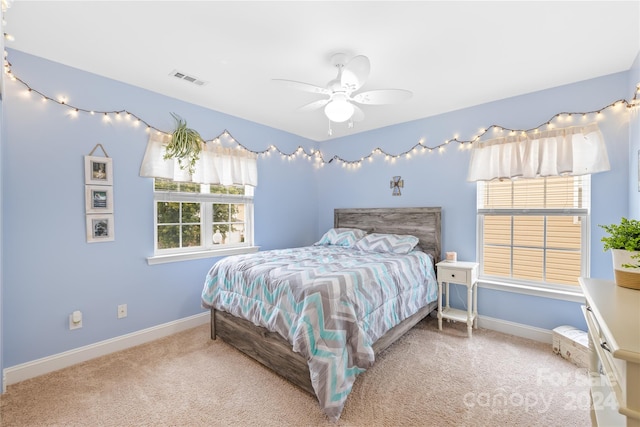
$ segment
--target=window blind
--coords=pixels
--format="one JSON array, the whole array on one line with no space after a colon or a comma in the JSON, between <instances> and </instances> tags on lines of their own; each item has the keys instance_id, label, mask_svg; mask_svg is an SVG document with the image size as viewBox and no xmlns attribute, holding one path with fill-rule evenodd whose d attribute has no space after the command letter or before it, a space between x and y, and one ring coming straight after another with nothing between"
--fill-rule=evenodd
<instances>
[{"instance_id":1,"label":"window blind","mask_svg":"<svg viewBox=\"0 0 640 427\"><path fill-rule=\"evenodd\" d=\"M590 205L590 174L580 176L562 176L531 179L525 179L485 181L478 182L477 202L478 212L492 212L499 210L506 214L510 211L516 211L522 214L535 214L541 211L550 212L587 212Z\"/></svg>"},{"instance_id":2,"label":"window blind","mask_svg":"<svg viewBox=\"0 0 640 427\"><path fill-rule=\"evenodd\" d=\"M590 175L478 182L478 212L480 235L479 250L483 276L498 279L508 278L518 281L550 284L577 285L577 278L585 274L586 244L586 226L590 205Z\"/></svg>"}]
</instances>

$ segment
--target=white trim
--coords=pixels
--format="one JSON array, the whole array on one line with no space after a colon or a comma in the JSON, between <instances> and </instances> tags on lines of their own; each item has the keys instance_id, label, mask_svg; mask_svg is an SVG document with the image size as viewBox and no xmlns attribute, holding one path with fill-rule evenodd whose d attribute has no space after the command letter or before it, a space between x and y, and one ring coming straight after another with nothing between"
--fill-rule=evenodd
<instances>
[{"instance_id":1,"label":"white trim","mask_svg":"<svg viewBox=\"0 0 640 427\"><path fill-rule=\"evenodd\" d=\"M544 343L552 344L552 331L545 329L495 318L484 316L479 316L478 321L478 325L479 327L496 331L503 333L521 337Z\"/></svg>"},{"instance_id":2,"label":"white trim","mask_svg":"<svg viewBox=\"0 0 640 427\"><path fill-rule=\"evenodd\" d=\"M154 181L154 254L147 259L149 265L188 260L255 252L251 250L254 246L254 226L253 203L254 188L248 185L240 186L244 188L244 195L210 193L211 186L207 184L199 184L200 192L185 192L166 190L155 190L155 179ZM199 203L201 212L199 224L201 228L200 233L200 245L193 247L182 247L182 242L178 248L162 249L158 248L159 239L158 234L158 206L160 202ZM244 220L230 221L214 224L213 205L217 203L224 204L242 204L245 208ZM214 228L224 224L230 227L235 225L243 227L244 238L242 242L229 243L222 245L214 244L212 238L214 234ZM234 252L238 247L250 249L246 252ZM189 225L179 220L173 226ZM189 254L186 256L175 254ZM182 184L189 184L187 181Z\"/></svg>"},{"instance_id":3,"label":"white trim","mask_svg":"<svg viewBox=\"0 0 640 427\"><path fill-rule=\"evenodd\" d=\"M209 323L210 319L210 311L202 313L138 331L50 356L6 368L3 371L3 392L7 391L6 386L58 370L102 356L162 338L198 326Z\"/></svg>"},{"instance_id":4,"label":"white trim","mask_svg":"<svg viewBox=\"0 0 640 427\"><path fill-rule=\"evenodd\" d=\"M575 289L574 291L523 285L499 282L480 279L478 283L478 287L483 288L528 295L554 299L580 303L585 303L585 298L580 288Z\"/></svg>"},{"instance_id":5,"label":"white trim","mask_svg":"<svg viewBox=\"0 0 640 427\"><path fill-rule=\"evenodd\" d=\"M6 386L55 371L95 358L142 344L158 339L195 327L209 323L211 314L207 311L202 313L100 342L43 358L10 367L3 369L3 392L6 392ZM485 316L479 316L478 321L479 327L529 339L544 343L552 344L552 331L531 326Z\"/></svg>"},{"instance_id":6,"label":"white trim","mask_svg":"<svg viewBox=\"0 0 640 427\"><path fill-rule=\"evenodd\" d=\"M254 253L259 250L259 246L247 246L245 247L235 247L224 249L208 250L193 252L176 253L170 254L147 257L147 261L148 265L151 265L190 260L208 258L241 254Z\"/></svg>"}]
</instances>

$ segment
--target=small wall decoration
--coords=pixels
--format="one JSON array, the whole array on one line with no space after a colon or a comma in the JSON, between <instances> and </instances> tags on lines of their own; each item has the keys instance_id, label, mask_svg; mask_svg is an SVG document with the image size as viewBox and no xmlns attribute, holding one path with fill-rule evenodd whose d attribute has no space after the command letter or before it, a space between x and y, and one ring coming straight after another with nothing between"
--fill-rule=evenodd
<instances>
[{"instance_id":1,"label":"small wall decoration","mask_svg":"<svg viewBox=\"0 0 640 427\"><path fill-rule=\"evenodd\" d=\"M85 168L85 206L87 243L111 241L114 240L113 188L113 167L112 160L106 152L102 144L97 144L87 156L84 156ZM105 157L99 157L92 154L99 148L103 151Z\"/></svg>"},{"instance_id":2,"label":"small wall decoration","mask_svg":"<svg viewBox=\"0 0 640 427\"><path fill-rule=\"evenodd\" d=\"M97 157L89 155L90 156L85 156L85 184L88 185L92 184L97 185L112 185L112 159L108 157Z\"/></svg>"},{"instance_id":3,"label":"small wall decoration","mask_svg":"<svg viewBox=\"0 0 640 427\"><path fill-rule=\"evenodd\" d=\"M400 196L401 194L400 188L403 188L404 182L401 178L401 176L394 176L390 182L390 188L393 189L392 194L394 196Z\"/></svg>"},{"instance_id":4,"label":"small wall decoration","mask_svg":"<svg viewBox=\"0 0 640 427\"><path fill-rule=\"evenodd\" d=\"M113 213L113 201L112 186L85 185L85 191L86 213Z\"/></svg>"},{"instance_id":5,"label":"small wall decoration","mask_svg":"<svg viewBox=\"0 0 640 427\"><path fill-rule=\"evenodd\" d=\"M109 214L101 215L97 214L95 215L86 215L86 222L87 242L93 243L94 242L114 241L114 233L113 214Z\"/></svg>"}]
</instances>

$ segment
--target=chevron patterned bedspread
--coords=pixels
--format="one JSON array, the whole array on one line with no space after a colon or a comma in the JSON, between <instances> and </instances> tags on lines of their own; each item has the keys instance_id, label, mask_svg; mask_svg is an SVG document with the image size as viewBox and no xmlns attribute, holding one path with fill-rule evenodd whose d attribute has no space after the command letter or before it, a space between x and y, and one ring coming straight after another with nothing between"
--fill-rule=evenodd
<instances>
[{"instance_id":1,"label":"chevron patterned bedspread","mask_svg":"<svg viewBox=\"0 0 640 427\"><path fill-rule=\"evenodd\" d=\"M423 252L415 251L405 255L365 252L356 249L333 246L311 246L299 248L265 251L252 254L227 257L217 262L208 273L202 294L203 306L222 310L278 333L292 344L293 350L306 357L311 375L311 381L322 409L333 420L338 420L357 375L373 365L374 359L372 344L391 328L437 298L437 284L431 258Z\"/></svg>"}]
</instances>

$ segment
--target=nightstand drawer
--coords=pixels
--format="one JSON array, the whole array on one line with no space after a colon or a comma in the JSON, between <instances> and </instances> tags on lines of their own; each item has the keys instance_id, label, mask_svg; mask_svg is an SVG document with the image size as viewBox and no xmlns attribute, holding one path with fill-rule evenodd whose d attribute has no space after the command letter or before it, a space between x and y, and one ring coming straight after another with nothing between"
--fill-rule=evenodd
<instances>
[{"instance_id":1,"label":"nightstand drawer","mask_svg":"<svg viewBox=\"0 0 640 427\"><path fill-rule=\"evenodd\" d=\"M461 270L457 269L445 268L440 267L437 273L439 281L444 282L451 282L459 284L465 284L469 283L470 279L469 275L471 271L467 270Z\"/></svg>"}]
</instances>

